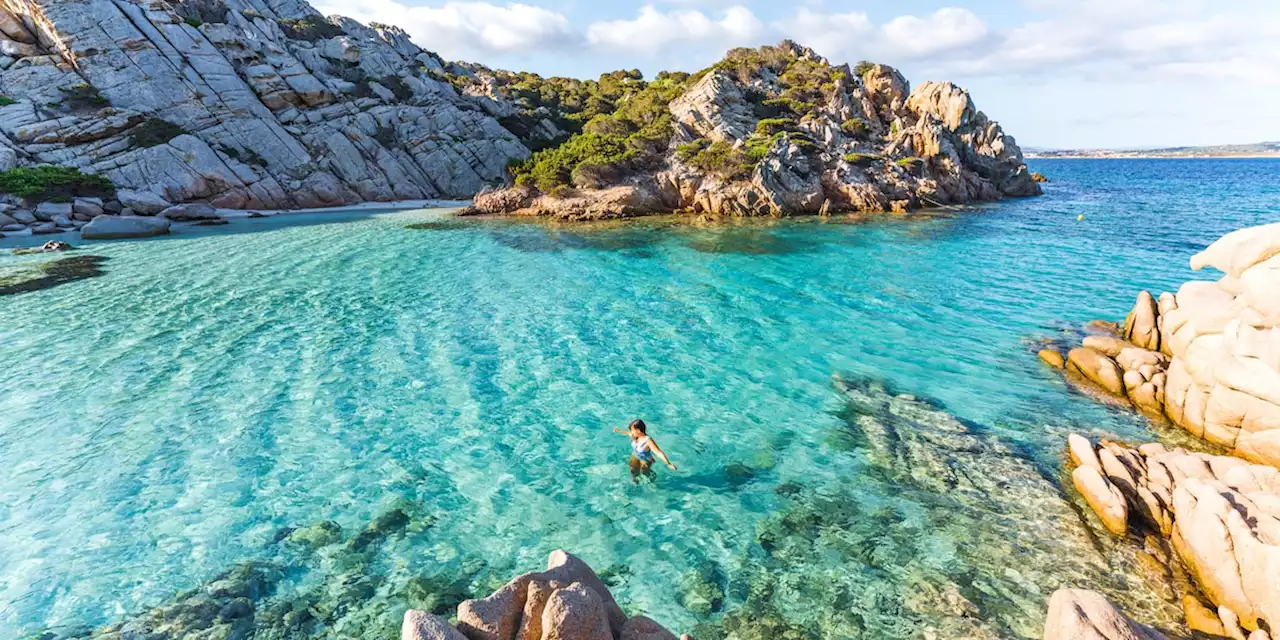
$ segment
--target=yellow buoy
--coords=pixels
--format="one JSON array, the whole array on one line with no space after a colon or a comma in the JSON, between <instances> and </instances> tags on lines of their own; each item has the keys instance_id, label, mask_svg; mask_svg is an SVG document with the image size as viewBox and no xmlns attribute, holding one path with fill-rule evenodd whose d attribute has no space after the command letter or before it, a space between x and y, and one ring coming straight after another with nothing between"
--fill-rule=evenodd
<instances>
[{"instance_id":1,"label":"yellow buoy","mask_svg":"<svg viewBox=\"0 0 1280 640\"><path fill-rule=\"evenodd\" d=\"M1077 221L1083 221L1084 217L1084 215L1082 214L1078 216Z\"/></svg>"}]
</instances>

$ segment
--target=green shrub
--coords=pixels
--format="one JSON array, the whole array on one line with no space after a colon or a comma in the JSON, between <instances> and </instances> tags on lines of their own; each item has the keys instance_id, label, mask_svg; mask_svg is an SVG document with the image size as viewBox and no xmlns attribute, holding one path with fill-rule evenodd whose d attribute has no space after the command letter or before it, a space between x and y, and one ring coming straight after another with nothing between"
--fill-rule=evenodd
<instances>
[{"instance_id":1,"label":"green shrub","mask_svg":"<svg viewBox=\"0 0 1280 640\"><path fill-rule=\"evenodd\" d=\"M750 136L746 141L744 145L744 152L748 163L753 167L759 164L765 158L776 143L783 137L781 133L770 136L763 136L758 134Z\"/></svg>"},{"instance_id":2,"label":"green shrub","mask_svg":"<svg viewBox=\"0 0 1280 640\"><path fill-rule=\"evenodd\" d=\"M856 136L865 136L871 131L865 121L859 118L854 118L841 123L841 130L848 134Z\"/></svg>"},{"instance_id":3,"label":"green shrub","mask_svg":"<svg viewBox=\"0 0 1280 640\"><path fill-rule=\"evenodd\" d=\"M881 160L880 156L870 154L850 153L843 156L843 160L848 163L855 166L866 167L877 161Z\"/></svg>"},{"instance_id":4,"label":"green shrub","mask_svg":"<svg viewBox=\"0 0 1280 640\"><path fill-rule=\"evenodd\" d=\"M277 22L286 36L292 39L311 41L312 42L344 35L343 29L321 18L315 17L308 17L300 19L282 19Z\"/></svg>"},{"instance_id":5,"label":"green shrub","mask_svg":"<svg viewBox=\"0 0 1280 640\"><path fill-rule=\"evenodd\" d=\"M792 130L795 128L795 123L791 120L783 118L771 118L769 119L763 119L758 122L755 131L756 134L764 136L771 136L780 132Z\"/></svg>"},{"instance_id":6,"label":"green shrub","mask_svg":"<svg viewBox=\"0 0 1280 640\"><path fill-rule=\"evenodd\" d=\"M896 165L910 173L917 174L923 169L925 162L922 158L916 157L905 157L895 161Z\"/></svg>"},{"instance_id":7,"label":"green shrub","mask_svg":"<svg viewBox=\"0 0 1280 640\"><path fill-rule=\"evenodd\" d=\"M688 162L697 155L711 145L711 141L705 138L699 138L689 143L680 145L676 147L676 156L683 162Z\"/></svg>"},{"instance_id":8,"label":"green shrub","mask_svg":"<svg viewBox=\"0 0 1280 640\"><path fill-rule=\"evenodd\" d=\"M718 176L724 179L737 179L745 177L754 167L745 154L726 141L715 141L689 159L688 163L695 168L704 173Z\"/></svg>"},{"instance_id":9,"label":"green shrub","mask_svg":"<svg viewBox=\"0 0 1280 640\"><path fill-rule=\"evenodd\" d=\"M8 96L0 95L0 107L4 106L8 106L16 103L17 101Z\"/></svg>"},{"instance_id":10,"label":"green shrub","mask_svg":"<svg viewBox=\"0 0 1280 640\"><path fill-rule=\"evenodd\" d=\"M575 120L594 114L576 124L579 131L561 144L538 151L526 162L520 163L512 168L517 184L532 184L545 193L560 185L576 184L591 187L604 186L644 168L656 166L667 151L672 133L672 118L667 105L683 92L688 76L684 74L662 74L651 83L644 83L638 72L617 72L603 76L586 94L559 91L565 87L579 86L561 79L549 82L527 78L529 88L549 88L548 99L585 98L566 119ZM593 104L593 100L613 100L615 95L617 102L608 113L602 111L604 104Z\"/></svg>"},{"instance_id":11,"label":"green shrub","mask_svg":"<svg viewBox=\"0 0 1280 640\"><path fill-rule=\"evenodd\" d=\"M183 19L185 23L194 28L199 28L203 23L199 18L193 17L187 17Z\"/></svg>"},{"instance_id":12,"label":"green shrub","mask_svg":"<svg viewBox=\"0 0 1280 640\"><path fill-rule=\"evenodd\" d=\"M0 193L44 201L66 201L76 197L113 197L116 189L107 178L98 175L81 173L78 169L70 167L42 165L38 166L14 168L0 173Z\"/></svg>"},{"instance_id":13,"label":"green shrub","mask_svg":"<svg viewBox=\"0 0 1280 640\"><path fill-rule=\"evenodd\" d=\"M179 136L188 133L181 126L159 118L150 118L134 128L130 133L136 147L148 148L164 144Z\"/></svg>"},{"instance_id":14,"label":"green shrub","mask_svg":"<svg viewBox=\"0 0 1280 640\"><path fill-rule=\"evenodd\" d=\"M860 61L853 69L854 76L863 77L877 65L868 61Z\"/></svg>"}]
</instances>

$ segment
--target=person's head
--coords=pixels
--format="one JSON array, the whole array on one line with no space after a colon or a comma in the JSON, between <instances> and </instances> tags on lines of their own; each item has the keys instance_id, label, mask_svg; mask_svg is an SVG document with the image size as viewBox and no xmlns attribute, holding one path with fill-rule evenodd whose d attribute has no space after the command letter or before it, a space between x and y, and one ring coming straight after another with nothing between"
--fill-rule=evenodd
<instances>
[{"instance_id":1,"label":"person's head","mask_svg":"<svg viewBox=\"0 0 1280 640\"><path fill-rule=\"evenodd\" d=\"M636 437L647 435L647 428L643 420L637 419L629 423L629 431L631 436Z\"/></svg>"}]
</instances>

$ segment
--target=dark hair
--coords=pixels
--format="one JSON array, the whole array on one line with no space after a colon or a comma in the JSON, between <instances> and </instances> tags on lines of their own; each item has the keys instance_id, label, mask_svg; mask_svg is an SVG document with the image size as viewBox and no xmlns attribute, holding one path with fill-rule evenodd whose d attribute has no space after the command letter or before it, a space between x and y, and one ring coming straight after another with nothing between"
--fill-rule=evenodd
<instances>
[{"instance_id":1,"label":"dark hair","mask_svg":"<svg viewBox=\"0 0 1280 640\"><path fill-rule=\"evenodd\" d=\"M630 423L629 427L637 430L641 433L647 435L646 426L643 420L637 419Z\"/></svg>"}]
</instances>

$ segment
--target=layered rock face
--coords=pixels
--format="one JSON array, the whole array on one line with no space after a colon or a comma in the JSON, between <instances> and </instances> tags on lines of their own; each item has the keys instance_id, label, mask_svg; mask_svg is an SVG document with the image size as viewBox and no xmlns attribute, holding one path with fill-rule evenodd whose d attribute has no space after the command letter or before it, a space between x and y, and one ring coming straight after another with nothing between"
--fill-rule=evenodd
<instances>
[{"instance_id":1,"label":"layered rock face","mask_svg":"<svg viewBox=\"0 0 1280 640\"><path fill-rule=\"evenodd\" d=\"M302 0L183 0L179 2L116 0L4 0L0 8L0 91L7 99L0 109L0 170L31 164L65 165L108 177L120 191L120 203L140 215L152 215L174 203L200 200L224 208L295 208L402 199L469 197L486 185L501 181L509 159L527 157L529 149L485 111L477 98L464 96L432 74L441 60L411 43L403 30L385 26L366 26L341 17L325 18Z\"/></svg>"},{"instance_id":2,"label":"layered rock face","mask_svg":"<svg viewBox=\"0 0 1280 640\"><path fill-rule=\"evenodd\" d=\"M508 213L576 219L619 217L676 211L725 216L775 216L854 211L898 211L1041 194L1014 139L975 107L968 92L950 83L927 82L913 89L898 71L883 65L835 66L805 47L786 41L775 47L735 51L723 62L688 79L687 87L667 106L674 124L670 144L653 159L632 167L623 162L607 171L574 171L575 190L548 195L526 186L513 195L505 191L478 199L469 213Z\"/></svg>"},{"instance_id":3,"label":"layered rock face","mask_svg":"<svg viewBox=\"0 0 1280 640\"><path fill-rule=\"evenodd\" d=\"M1199 591L1183 595L1188 627L1211 635L1262 640L1280 623L1280 489L1280 469L1231 457L1167 449L1159 444L1146 444L1134 449L1106 441L1096 446L1081 436L1072 435L1068 444L1077 487L1110 530L1119 535L1148 533L1166 537ZM1200 603L1201 594L1212 606Z\"/></svg>"},{"instance_id":4,"label":"layered rock face","mask_svg":"<svg viewBox=\"0 0 1280 640\"><path fill-rule=\"evenodd\" d=\"M1194 270L1212 266L1227 274L1216 282L1188 282L1176 294L1164 293L1158 299L1143 291L1117 335L1087 337L1082 346L1069 352L1066 367L1147 412L1162 415L1196 435L1253 461L1280 467L1280 223L1239 230L1224 237L1190 260Z\"/></svg>"}]
</instances>

